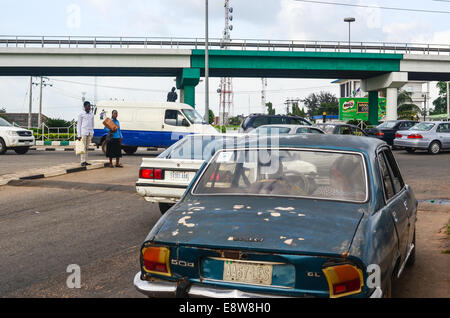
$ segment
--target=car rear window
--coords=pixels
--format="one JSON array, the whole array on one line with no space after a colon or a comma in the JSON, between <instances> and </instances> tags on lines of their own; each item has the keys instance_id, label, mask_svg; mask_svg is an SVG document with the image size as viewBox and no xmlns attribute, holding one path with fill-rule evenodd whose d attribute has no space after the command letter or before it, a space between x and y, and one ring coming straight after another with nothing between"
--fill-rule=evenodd
<instances>
[{"instance_id":1,"label":"car rear window","mask_svg":"<svg viewBox=\"0 0 450 318\"><path fill-rule=\"evenodd\" d=\"M217 135L219 136L189 136L184 138L162 153L158 158L177 159L204 160L209 159L214 154L217 149L228 148L233 148L236 138L223 136Z\"/></svg>"},{"instance_id":2,"label":"car rear window","mask_svg":"<svg viewBox=\"0 0 450 318\"><path fill-rule=\"evenodd\" d=\"M424 131L428 131L432 129L435 125L434 123L429 123L424 122L417 124L409 129L411 130Z\"/></svg>"},{"instance_id":3,"label":"car rear window","mask_svg":"<svg viewBox=\"0 0 450 318\"><path fill-rule=\"evenodd\" d=\"M306 198L356 202L365 202L368 196L366 175L364 159L361 154L323 151L303 150L286 150L273 149L241 150L225 150L216 154L198 181L193 191L193 195L254 195L298 197Z\"/></svg>"}]
</instances>

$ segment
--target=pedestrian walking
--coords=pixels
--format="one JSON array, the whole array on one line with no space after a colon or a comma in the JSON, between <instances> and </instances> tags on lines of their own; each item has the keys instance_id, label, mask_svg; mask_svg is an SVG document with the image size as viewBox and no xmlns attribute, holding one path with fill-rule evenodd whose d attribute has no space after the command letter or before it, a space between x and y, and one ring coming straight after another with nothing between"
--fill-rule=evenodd
<instances>
[{"instance_id":1,"label":"pedestrian walking","mask_svg":"<svg viewBox=\"0 0 450 318\"><path fill-rule=\"evenodd\" d=\"M110 134L110 139L107 144L106 151L106 157L108 157L110 161L110 167L112 168L114 167L113 163L113 159L116 158L116 163L115 167L120 168L124 167L120 163L120 159L122 156L122 142L123 136L120 129L120 124L117 118L118 114L117 110L113 110L112 115L112 120L117 127L118 128L114 131L105 126L104 130Z\"/></svg>"},{"instance_id":2,"label":"pedestrian walking","mask_svg":"<svg viewBox=\"0 0 450 318\"><path fill-rule=\"evenodd\" d=\"M84 112L78 115L77 129L77 133L78 141L82 142L84 149L84 153L80 154L81 160L81 166L84 167L92 164L87 162L88 158L88 149L93 137L94 133L94 115L91 111L91 104L87 100L84 104Z\"/></svg>"}]
</instances>

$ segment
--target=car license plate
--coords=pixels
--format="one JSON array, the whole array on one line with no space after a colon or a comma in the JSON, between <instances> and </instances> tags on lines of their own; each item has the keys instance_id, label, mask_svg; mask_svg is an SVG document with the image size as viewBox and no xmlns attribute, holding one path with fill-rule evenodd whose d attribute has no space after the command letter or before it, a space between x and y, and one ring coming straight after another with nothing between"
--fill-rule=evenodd
<instances>
[{"instance_id":1,"label":"car license plate","mask_svg":"<svg viewBox=\"0 0 450 318\"><path fill-rule=\"evenodd\" d=\"M224 266L223 279L224 281L241 283L263 285L272 285L272 279L273 265L264 264L256 263L240 262L232 261L225 261Z\"/></svg>"},{"instance_id":2,"label":"car license plate","mask_svg":"<svg viewBox=\"0 0 450 318\"><path fill-rule=\"evenodd\" d=\"M184 182L189 182L190 180L190 173L188 172L182 171L167 171L166 173L168 172L169 178L171 181Z\"/></svg>"}]
</instances>

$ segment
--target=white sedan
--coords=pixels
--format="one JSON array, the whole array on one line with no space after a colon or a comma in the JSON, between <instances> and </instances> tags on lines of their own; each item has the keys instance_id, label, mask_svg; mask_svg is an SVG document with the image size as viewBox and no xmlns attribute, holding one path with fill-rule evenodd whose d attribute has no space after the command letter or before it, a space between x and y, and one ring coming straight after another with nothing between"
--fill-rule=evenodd
<instances>
[{"instance_id":1,"label":"white sedan","mask_svg":"<svg viewBox=\"0 0 450 318\"><path fill-rule=\"evenodd\" d=\"M185 137L167 149L156 158L144 158L139 173L139 179L136 184L136 189L138 194L144 197L146 201L159 204L160 211L163 214L179 200L203 163L211 157L217 150L228 146L232 147L241 135L201 134L193 134Z\"/></svg>"}]
</instances>

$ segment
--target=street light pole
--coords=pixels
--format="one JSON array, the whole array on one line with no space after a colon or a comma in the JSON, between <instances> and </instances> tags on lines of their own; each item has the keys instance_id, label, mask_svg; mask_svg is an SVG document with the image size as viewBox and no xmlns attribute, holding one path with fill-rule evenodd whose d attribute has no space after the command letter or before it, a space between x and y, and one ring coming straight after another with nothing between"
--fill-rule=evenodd
<instances>
[{"instance_id":1,"label":"street light pole","mask_svg":"<svg viewBox=\"0 0 450 318\"><path fill-rule=\"evenodd\" d=\"M349 52L351 52L351 26L350 28L351 23L356 21L357 20L353 17L349 17L344 19L344 22L348 22L349 26Z\"/></svg>"},{"instance_id":2,"label":"street light pole","mask_svg":"<svg viewBox=\"0 0 450 318\"><path fill-rule=\"evenodd\" d=\"M209 16L208 13L208 0L205 0L205 111L204 118L207 123L209 123L209 42L208 21Z\"/></svg>"}]
</instances>

